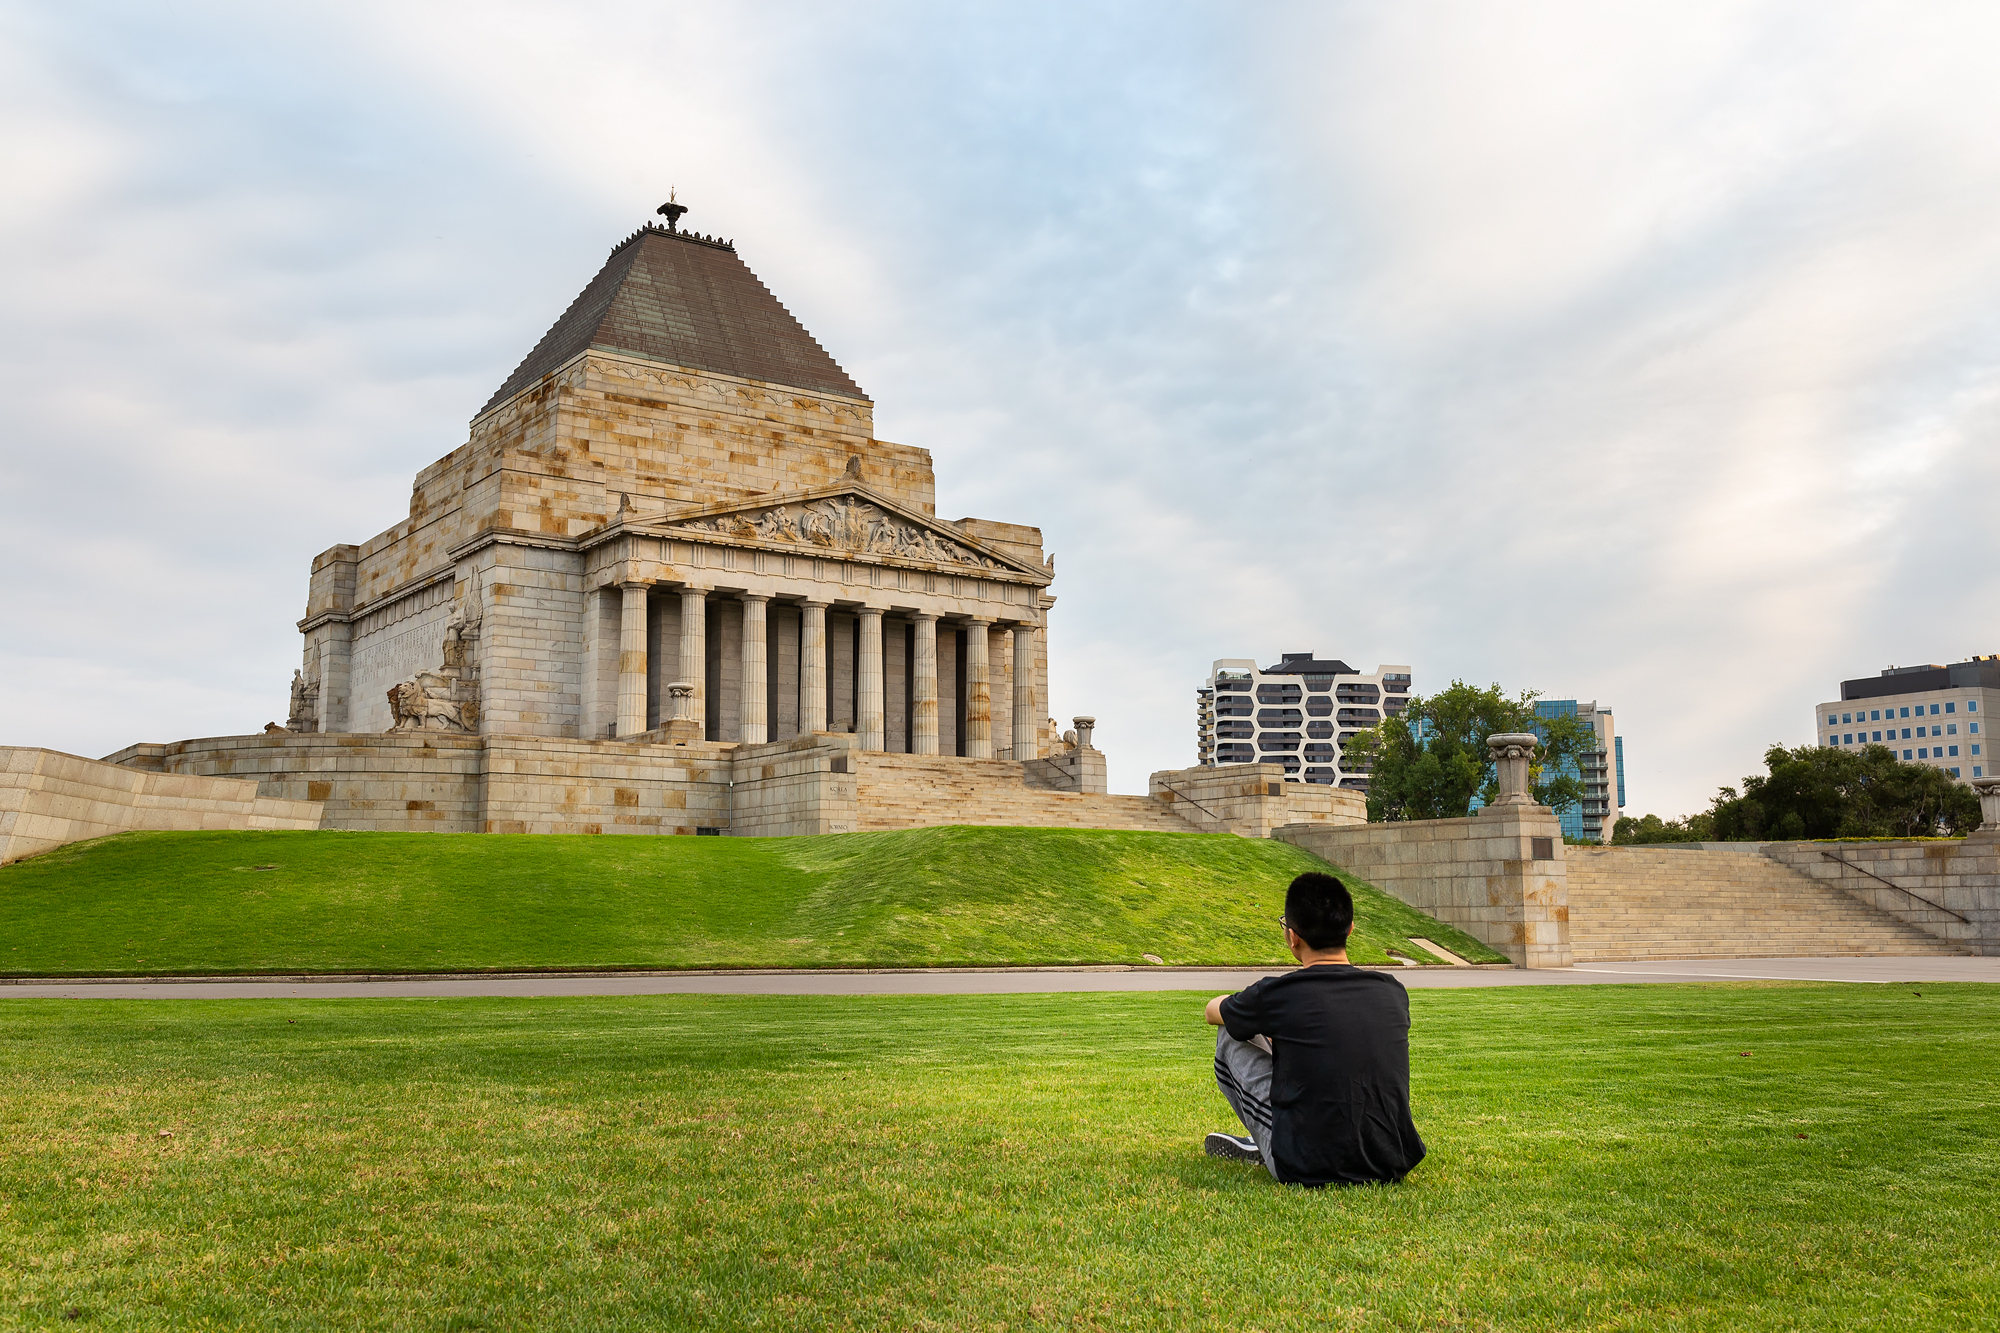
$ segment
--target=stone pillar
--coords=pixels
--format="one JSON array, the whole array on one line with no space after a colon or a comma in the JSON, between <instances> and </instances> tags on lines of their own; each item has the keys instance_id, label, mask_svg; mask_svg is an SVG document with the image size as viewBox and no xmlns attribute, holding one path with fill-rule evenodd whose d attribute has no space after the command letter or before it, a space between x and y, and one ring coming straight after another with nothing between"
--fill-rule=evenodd
<instances>
[{"instance_id":1,"label":"stone pillar","mask_svg":"<svg viewBox=\"0 0 2000 1333\"><path fill-rule=\"evenodd\" d=\"M1972 779L1971 786L1980 799L1982 812L1982 823L1977 831L1981 834L2000 836L2000 777Z\"/></svg>"},{"instance_id":2,"label":"stone pillar","mask_svg":"<svg viewBox=\"0 0 2000 1333\"><path fill-rule=\"evenodd\" d=\"M966 635L965 680L966 684L964 752L967 758L988 759L993 757L989 652L989 635L992 621L975 618L969 622Z\"/></svg>"},{"instance_id":3,"label":"stone pillar","mask_svg":"<svg viewBox=\"0 0 2000 1333\"><path fill-rule=\"evenodd\" d=\"M690 716L696 724L697 738L706 740L704 670L706 658L705 603L706 592L702 589L685 587L680 591L681 605L681 628L679 657L682 673L693 688Z\"/></svg>"},{"instance_id":4,"label":"stone pillar","mask_svg":"<svg viewBox=\"0 0 2000 1333\"><path fill-rule=\"evenodd\" d=\"M670 715L663 727L669 742L682 745L701 739L701 723L693 714L696 685L686 681L671 682L667 687L670 701Z\"/></svg>"},{"instance_id":5,"label":"stone pillar","mask_svg":"<svg viewBox=\"0 0 2000 1333\"><path fill-rule=\"evenodd\" d=\"M741 649L741 690L739 740L746 744L762 744L768 742L768 676L766 632L768 595L743 594L743 633Z\"/></svg>"},{"instance_id":6,"label":"stone pillar","mask_svg":"<svg viewBox=\"0 0 2000 1333\"><path fill-rule=\"evenodd\" d=\"M858 748L864 751L883 751L885 739L884 686L882 624L882 609L863 607L858 610L860 633L860 658L857 664L857 712L856 727Z\"/></svg>"},{"instance_id":7,"label":"stone pillar","mask_svg":"<svg viewBox=\"0 0 2000 1333\"><path fill-rule=\"evenodd\" d=\"M800 733L824 732L827 728L827 682L826 603L807 600L802 603L799 676L800 692Z\"/></svg>"},{"instance_id":8,"label":"stone pillar","mask_svg":"<svg viewBox=\"0 0 2000 1333\"><path fill-rule=\"evenodd\" d=\"M912 617L914 625L914 667L911 685L911 753L934 755L939 754L937 615L920 612Z\"/></svg>"},{"instance_id":9,"label":"stone pillar","mask_svg":"<svg viewBox=\"0 0 2000 1333\"><path fill-rule=\"evenodd\" d=\"M1497 770L1499 793L1493 805L1497 807L1535 805L1530 790L1529 766L1540 744L1538 737L1528 733L1504 733L1490 736L1487 743Z\"/></svg>"},{"instance_id":10,"label":"stone pillar","mask_svg":"<svg viewBox=\"0 0 2000 1333\"><path fill-rule=\"evenodd\" d=\"M1093 748L1091 739L1095 723L1095 716L1077 716L1072 719L1077 739L1077 749L1082 750L1089 750Z\"/></svg>"},{"instance_id":11,"label":"stone pillar","mask_svg":"<svg viewBox=\"0 0 2000 1333\"><path fill-rule=\"evenodd\" d=\"M648 586L642 583L621 584L622 594L616 733L621 738L647 731L647 606Z\"/></svg>"},{"instance_id":12,"label":"stone pillar","mask_svg":"<svg viewBox=\"0 0 2000 1333\"><path fill-rule=\"evenodd\" d=\"M1035 658L1036 628L1031 624L1017 624L1013 630L1013 758L1022 760L1040 757L1038 739L1040 728L1039 710L1036 699Z\"/></svg>"}]
</instances>

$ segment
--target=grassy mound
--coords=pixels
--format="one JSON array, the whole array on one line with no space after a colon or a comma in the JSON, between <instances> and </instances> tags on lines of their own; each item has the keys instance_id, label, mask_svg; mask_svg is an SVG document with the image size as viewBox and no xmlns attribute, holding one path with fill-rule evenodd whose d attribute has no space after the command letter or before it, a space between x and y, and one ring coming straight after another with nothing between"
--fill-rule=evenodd
<instances>
[{"instance_id":1,"label":"grassy mound","mask_svg":"<svg viewBox=\"0 0 2000 1333\"><path fill-rule=\"evenodd\" d=\"M776 839L471 835L325 832L132 833L76 845L0 870L0 975L84 975L634 968L999 965L1137 962L1148 952L1176 965L1288 963L1276 921L1289 879L1326 863L1290 844L1217 835L1046 829L954 827L879 833ZM1484 945L1367 886L1360 887L1354 961L1387 963L1389 951L1430 962L1407 938L1421 935L1476 961L1503 961Z\"/></svg>"}]
</instances>

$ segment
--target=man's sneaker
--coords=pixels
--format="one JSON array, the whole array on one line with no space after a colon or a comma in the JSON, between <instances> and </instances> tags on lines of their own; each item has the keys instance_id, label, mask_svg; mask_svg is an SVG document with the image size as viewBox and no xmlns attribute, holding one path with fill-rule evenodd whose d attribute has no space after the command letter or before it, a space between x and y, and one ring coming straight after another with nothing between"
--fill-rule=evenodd
<instances>
[{"instance_id":1,"label":"man's sneaker","mask_svg":"<svg viewBox=\"0 0 2000 1333\"><path fill-rule=\"evenodd\" d=\"M1249 1137L1234 1136L1214 1131L1206 1136L1204 1146L1206 1155L1223 1159L1261 1164L1263 1159L1255 1141Z\"/></svg>"}]
</instances>

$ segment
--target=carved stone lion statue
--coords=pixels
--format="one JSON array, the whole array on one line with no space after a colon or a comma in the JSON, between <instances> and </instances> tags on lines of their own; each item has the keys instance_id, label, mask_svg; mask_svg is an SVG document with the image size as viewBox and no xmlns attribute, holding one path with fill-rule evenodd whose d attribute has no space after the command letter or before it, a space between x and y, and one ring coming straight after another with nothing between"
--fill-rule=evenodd
<instances>
[{"instance_id":1,"label":"carved stone lion statue","mask_svg":"<svg viewBox=\"0 0 2000 1333\"><path fill-rule=\"evenodd\" d=\"M467 704L452 697L455 688L452 680L435 672L426 671L391 686L387 692L394 722L391 731L433 730L438 731L470 731Z\"/></svg>"}]
</instances>

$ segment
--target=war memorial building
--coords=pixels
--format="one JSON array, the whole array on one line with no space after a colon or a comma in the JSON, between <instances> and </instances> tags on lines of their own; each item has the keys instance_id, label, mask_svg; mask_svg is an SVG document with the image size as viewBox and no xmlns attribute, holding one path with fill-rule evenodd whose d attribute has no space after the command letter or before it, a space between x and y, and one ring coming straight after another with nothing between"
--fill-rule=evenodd
<instances>
[{"instance_id":1,"label":"war memorial building","mask_svg":"<svg viewBox=\"0 0 2000 1333\"><path fill-rule=\"evenodd\" d=\"M1187 829L1237 820L1234 799L1255 797L1251 823L1360 817L1359 805L1269 793L1248 773L1244 793L1210 791L1204 815L1171 795L1110 797L1088 717L1066 732L1048 717L1048 640L1053 567L1037 527L978 518L938 519L929 452L874 437L871 399L747 267L730 242L680 229L684 207L674 203L613 249L601 270L472 418L467 442L417 473L406 519L362 543L332 547L313 560L289 718L260 734L128 747L111 761L163 773L256 779L262 796L322 802L324 827L510 832L817 833L956 822Z\"/></svg>"}]
</instances>

